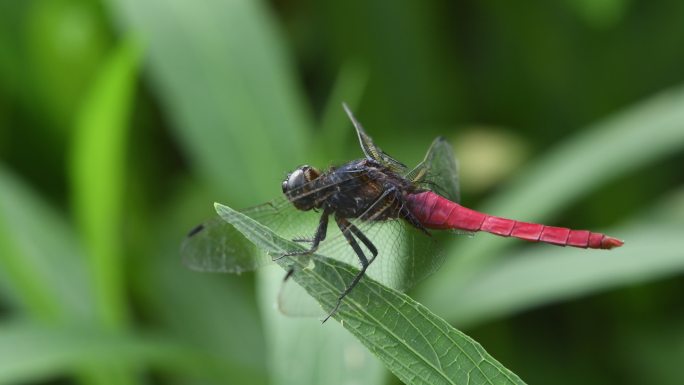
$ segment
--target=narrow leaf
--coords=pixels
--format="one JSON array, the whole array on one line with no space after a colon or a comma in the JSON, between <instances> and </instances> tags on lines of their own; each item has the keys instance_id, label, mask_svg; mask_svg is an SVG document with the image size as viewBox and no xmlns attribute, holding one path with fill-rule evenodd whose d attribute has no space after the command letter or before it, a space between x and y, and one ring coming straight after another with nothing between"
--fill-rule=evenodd
<instances>
[{"instance_id":1,"label":"narrow leaf","mask_svg":"<svg viewBox=\"0 0 684 385\"><path fill-rule=\"evenodd\" d=\"M279 193L279 182L287 170L312 160L311 151L314 147L308 145L314 131L312 114L307 106L285 40L268 2L247 0L189 2L182 0L161 1L107 0L123 29L135 31L144 41L147 48L146 66L154 91L185 155L196 175L213 188L213 195L244 204L252 204L267 200ZM323 355L318 346L299 343L290 347L287 357L292 357L295 350L305 356L317 355L320 361L341 362L344 351L330 349ZM245 333L234 329L220 332L221 338L212 338L218 331L207 328L196 332L219 346L226 339L245 338ZM270 367L282 364L284 358L269 350L267 356L260 358ZM274 327L265 335L280 339L280 333L292 333L292 329L279 329L280 324L269 324ZM228 311L231 307L224 302L225 309L198 310L194 317ZM309 362L296 362L303 372L313 368ZM266 340L264 346L273 346L273 342ZM307 330L303 329L294 334L304 334ZM274 374L272 381L279 382Z\"/></svg>"},{"instance_id":2,"label":"narrow leaf","mask_svg":"<svg viewBox=\"0 0 684 385\"><path fill-rule=\"evenodd\" d=\"M461 325L505 315L538 305L655 279L663 278L684 272L684 240L681 236L684 232L684 228L645 223L630 230L617 231L627 239L626 247L598 254L579 249L565 249L551 252L549 246L510 255L504 260L474 276L458 291L448 295L456 310L448 313L449 318Z\"/></svg>"},{"instance_id":3,"label":"narrow leaf","mask_svg":"<svg viewBox=\"0 0 684 385\"><path fill-rule=\"evenodd\" d=\"M122 239L124 178L126 141L130 111L133 101L141 49L134 40L125 40L103 67L80 112L75 133L71 158L72 187L74 211L90 255L97 289L99 312L104 322L110 325L121 325L126 317L125 286L123 271L123 258Z\"/></svg>"},{"instance_id":4,"label":"narrow leaf","mask_svg":"<svg viewBox=\"0 0 684 385\"><path fill-rule=\"evenodd\" d=\"M83 263L85 257L69 224L51 207L20 181L0 165L0 282L14 304L28 313L32 318L47 321L70 319L94 319L92 310L96 301L91 294L92 283Z\"/></svg>"},{"instance_id":5,"label":"narrow leaf","mask_svg":"<svg viewBox=\"0 0 684 385\"><path fill-rule=\"evenodd\" d=\"M399 379L409 384L523 384L520 379L490 356L480 345L433 314L423 306L403 294L385 287L365 276L356 289L351 292L334 317L382 361ZM316 256L314 268L308 268L300 258L280 258L277 263L286 269L295 267L295 273L292 278L320 303L324 309L332 309L339 294L358 271L350 266L322 256ZM296 246L250 218L223 205L215 204L219 215L260 248L273 255L280 255Z\"/></svg>"},{"instance_id":6,"label":"narrow leaf","mask_svg":"<svg viewBox=\"0 0 684 385\"><path fill-rule=\"evenodd\" d=\"M301 162L313 124L305 105L302 93L295 83L294 71L277 32L278 28L262 1L245 0L192 2L183 0L109 0L124 25L139 34L148 48L148 66L160 99L178 137L197 172L210 185L219 187L223 194L233 199L259 198L267 200L266 191L277 192L270 182L282 178L282 164Z\"/></svg>"},{"instance_id":7,"label":"narrow leaf","mask_svg":"<svg viewBox=\"0 0 684 385\"><path fill-rule=\"evenodd\" d=\"M157 338L106 333L81 328L77 329L53 328L22 323L0 325L0 384L12 384L42 381L58 378L75 371L86 363L103 367L115 363L119 366L129 366L131 369L146 365L150 365L166 369L198 372L201 361L196 353L176 344Z\"/></svg>"}]
</instances>

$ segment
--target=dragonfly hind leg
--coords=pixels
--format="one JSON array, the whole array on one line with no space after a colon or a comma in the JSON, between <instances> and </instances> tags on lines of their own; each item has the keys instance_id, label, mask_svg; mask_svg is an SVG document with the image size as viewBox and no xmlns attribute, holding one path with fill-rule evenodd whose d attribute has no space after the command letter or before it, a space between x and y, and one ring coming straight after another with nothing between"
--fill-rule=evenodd
<instances>
[{"instance_id":1,"label":"dragonfly hind leg","mask_svg":"<svg viewBox=\"0 0 684 385\"><path fill-rule=\"evenodd\" d=\"M340 295L337 300L335 307L331 311L322 321L324 323L333 315L338 311L342 301L354 288L365 274L367 269L377 256L378 252L376 247L372 243L354 224L350 223L347 219L335 216L335 220L340 230L358 257L361 265L361 269L351 282ZM369 260L366 256L354 237L355 235L368 249L371 252L372 256Z\"/></svg>"}]
</instances>

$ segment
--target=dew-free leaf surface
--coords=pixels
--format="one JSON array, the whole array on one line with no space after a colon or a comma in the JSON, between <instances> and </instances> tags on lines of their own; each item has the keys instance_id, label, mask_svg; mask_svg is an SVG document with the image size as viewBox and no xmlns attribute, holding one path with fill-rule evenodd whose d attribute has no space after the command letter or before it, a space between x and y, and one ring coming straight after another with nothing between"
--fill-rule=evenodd
<instances>
[{"instance_id":1,"label":"dew-free leaf surface","mask_svg":"<svg viewBox=\"0 0 684 385\"><path fill-rule=\"evenodd\" d=\"M523 384L522 380L490 356L478 343L454 328L406 295L383 286L365 276L358 285L347 297L334 317L384 363L399 379L408 384ZM352 279L358 270L350 266L322 256L316 256L313 268L307 268L300 258L280 258L277 264L286 269L295 268L292 278L320 303L323 309L332 309L339 294ZM224 205L216 204L217 213L238 231L264 251L277 256L296 246L250 218Z\"/></svg>"}]
</instances>

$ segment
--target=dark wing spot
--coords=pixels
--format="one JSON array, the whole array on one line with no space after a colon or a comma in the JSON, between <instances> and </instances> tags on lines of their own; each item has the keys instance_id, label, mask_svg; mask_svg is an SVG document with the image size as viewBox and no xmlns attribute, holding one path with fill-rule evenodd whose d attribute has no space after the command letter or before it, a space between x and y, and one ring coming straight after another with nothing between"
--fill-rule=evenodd
<instances>
[{"instance_id":1,"label":"dark wing spot","mask_svg":"<svg viewBox=\"0 0 684 385\"><path fill-rule=\"evenodd\" d=\"M187 237L191 237L195 235L204 229L204 224L200 224L191 230L187 235Z\"/></svg>"}]
</instances>

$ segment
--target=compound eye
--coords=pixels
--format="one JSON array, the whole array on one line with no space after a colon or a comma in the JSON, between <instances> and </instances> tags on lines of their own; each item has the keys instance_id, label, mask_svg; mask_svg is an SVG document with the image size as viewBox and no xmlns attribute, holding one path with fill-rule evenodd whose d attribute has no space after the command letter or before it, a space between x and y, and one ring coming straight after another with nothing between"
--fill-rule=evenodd
<instances>
[{"instance_id":1,"label":"compound eye","mask_svg":"<svg viewBox=\"0 0 684 385\"><path fill-rule=\"evenodd\" d=\"M287 179L283 183L283 193L289 193L301 187L306 183L307 183L305 171L306 166L297 169L290 174Z\"/></svg>"},{"instance_id":2,"label":"compound eye","mask_svg":"<svg viewBox=\"0 0 684 385\"><path fill-rule=\"evenodd\" d=\"M289 188L292 189L298 188L302 186L306 183L306 177L305 170L302 168L295 170L290 177L289 180L288 185L289 183Z\"/></svg>"}]
</instances>

